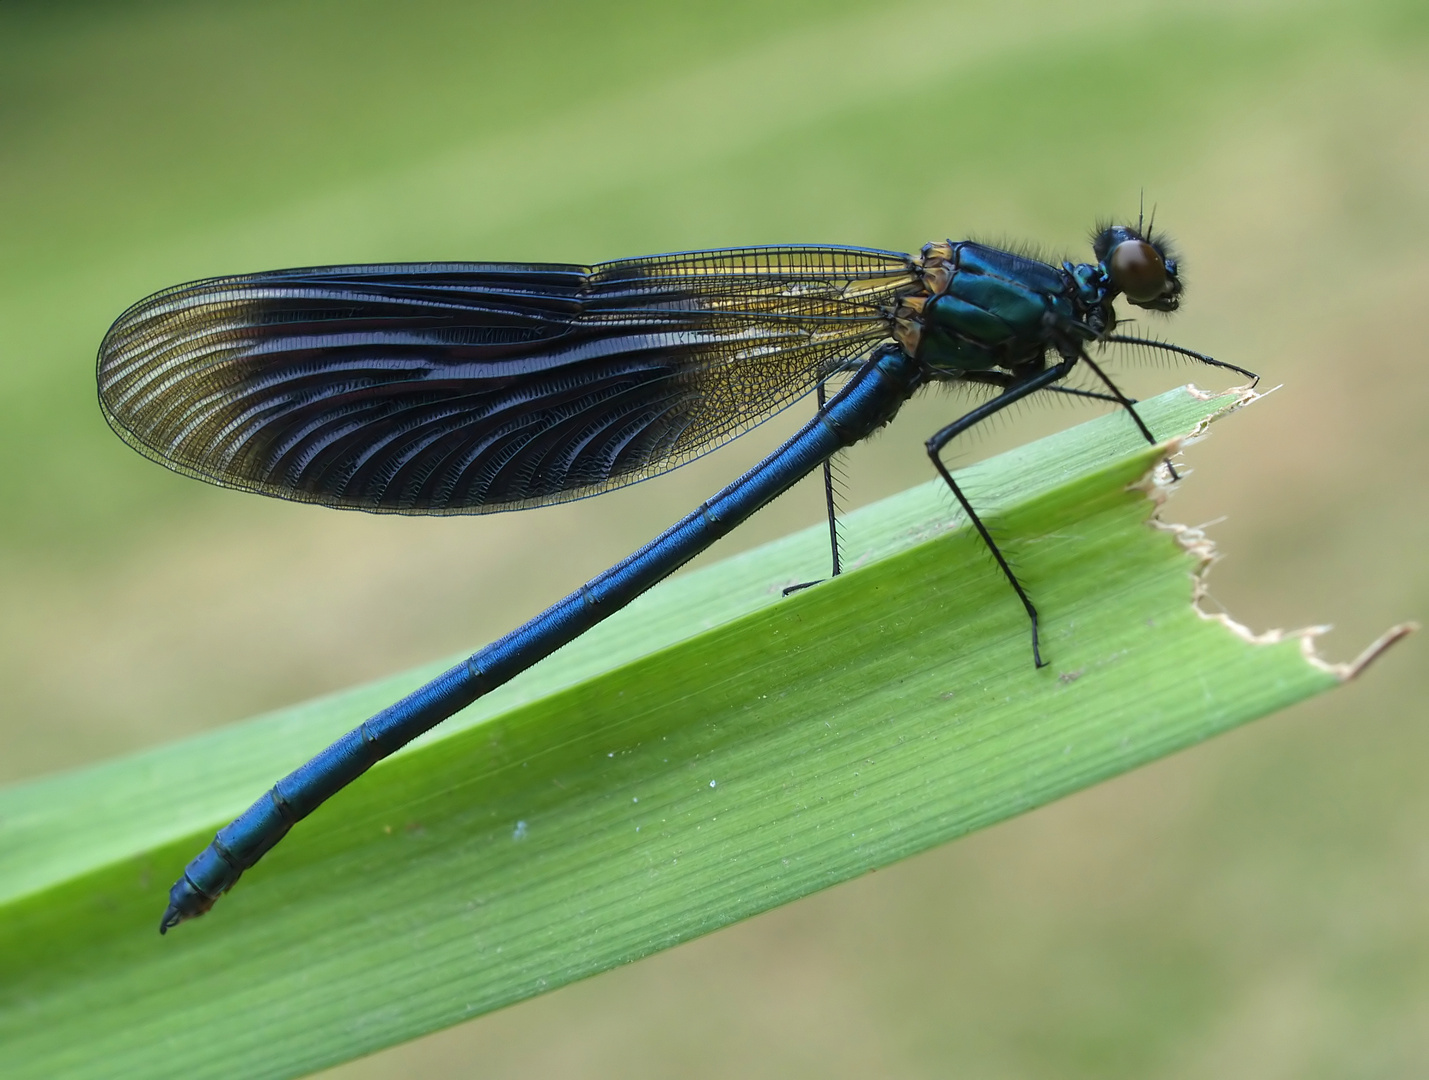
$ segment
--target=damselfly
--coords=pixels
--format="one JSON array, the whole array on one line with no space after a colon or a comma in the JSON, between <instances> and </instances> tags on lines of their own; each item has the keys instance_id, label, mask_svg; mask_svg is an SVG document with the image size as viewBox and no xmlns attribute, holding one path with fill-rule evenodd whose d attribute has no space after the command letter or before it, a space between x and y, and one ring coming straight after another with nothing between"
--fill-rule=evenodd
<instances>
[{"instance_id":1,"label":"damselfly","mask_svg":"<svg viewBox=\"0 0 1429 1080\"><path fill-rule=\"evenodd\" d=\"M929 243L918 256L852 247L784 246L659 255L596 265L468 263L331 266L210 279L167 289L133 306L112 326L99 351L100 406L116 432L139 451L178 471L224 486L347 509L414 514L480 513L535 506L588 496L669 470L744 432L813 388L820 392L817 415L768 458L659 537L541 614L370 719L283 779L216 837L173 887L160 932L206 911L299 820L378 761L626 605L835 454L886 424L913 393L934 382L966 382L1001 391L926 440L930 460L992 553L1031 620L1033 663L1041 668L1037 609L940 456L949 440L1009 405L1043 389L1122 405L1148 442L1154 436L1087 350L1090 344L1131 343L1166 350L1255 378L1247 371L1175 345L1115 333L1114 299L1162 312L1177 310L1183 288L1170 246L1139 224L1101 226L1093 236L1094 262L1054 264L970 241ZM1091 369L1104 390L1060 385L1079 363ZM835 376L847 377L826 402L823 384Z\"/></svg>"}]
</instances>

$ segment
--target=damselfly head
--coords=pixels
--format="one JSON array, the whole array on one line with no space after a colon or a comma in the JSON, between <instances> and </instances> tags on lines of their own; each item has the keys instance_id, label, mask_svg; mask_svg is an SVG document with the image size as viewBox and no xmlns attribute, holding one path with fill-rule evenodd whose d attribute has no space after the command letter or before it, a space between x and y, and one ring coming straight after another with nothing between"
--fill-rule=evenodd
<instances>
[{"instance_id":1,"label":"damselfly head","mask_svg":"<svg viewBox=\"0 0 1429 1080\"><path fill-rule=\"evenodd\" d=\"M1178 274L1178 264L1168 241L1153 236L1149 227L1144 237L1139 229L1124 224L1099 227L1093 239L1094 251L1114 290L1125 295L1128 301L1137 306L1165 312L1176 311L1183 289Z\"/></svg>"}]
</instances>

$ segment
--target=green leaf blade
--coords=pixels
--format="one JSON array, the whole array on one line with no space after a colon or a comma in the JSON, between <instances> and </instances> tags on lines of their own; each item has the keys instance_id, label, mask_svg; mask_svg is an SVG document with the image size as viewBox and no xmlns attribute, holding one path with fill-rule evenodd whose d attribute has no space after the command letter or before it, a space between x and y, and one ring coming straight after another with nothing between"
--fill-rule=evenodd
<instances>
[{"instance_id":1,"label":"green leaf blade","mask_svg":"<svg viewBox=\"0 0 1429 1080\"><path fill-rule=\"evenodd\" d=\"M1197 557L1170 531L1148 527L1155 506L1141 483L1162 452L1139 444L1124 417L1110 415L977 466L965 473L1042 610L1048 669L1033 671L1025 616L975 537L951 526L944 492L928 485L859 512L847 524L852 573L782 600L778 589L819 564L819 528L669 582L340 794L302 824L205 917L160 940L155 930L169 882L214 831L307 754L431 672L411 673L149 754L0 792L0 856L6 900L0 927L0 1059L6 1075L293 1076L372 1051L638 958L1027 810L1337 684L1345 673L1308 662L1296 638L1255 645L1192 606ZM1143 404L1157 432L1189 434L1239 402L1181 391Z\"/></svg>"}]
</instances>

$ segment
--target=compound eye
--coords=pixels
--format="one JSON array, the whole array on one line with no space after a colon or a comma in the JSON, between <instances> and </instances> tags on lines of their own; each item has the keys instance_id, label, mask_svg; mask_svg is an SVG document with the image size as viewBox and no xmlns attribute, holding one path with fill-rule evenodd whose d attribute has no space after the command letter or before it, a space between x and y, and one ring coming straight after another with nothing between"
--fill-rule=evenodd
<instances>
[{"instance_id":1,"label":"compound eye","mask_svg":"<svg viewBox=\"0 0 1429 1080\"><path fill-rule=\"evenodd\" d=\"M1160 298L1168 291L1169 285L1166 265L1160 253L1151 244L1141 240L1127 240L1117 245L1110 253L1108 268L1112 283L1134 303L1145 304Z\"/></svg>"}]
</instances>

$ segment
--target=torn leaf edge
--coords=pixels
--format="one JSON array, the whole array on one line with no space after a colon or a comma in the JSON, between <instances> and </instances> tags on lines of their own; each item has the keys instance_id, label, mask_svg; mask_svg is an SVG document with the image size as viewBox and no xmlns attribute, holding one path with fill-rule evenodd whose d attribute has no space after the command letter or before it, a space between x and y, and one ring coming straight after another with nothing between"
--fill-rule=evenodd
<instances>
[{"instance_id":1,"label":"torn leaf edge","mask_svg":"<svg viewBox=\"0 0 1429 1080\"><path fill-rule=\"evenodd\" d=\"M1405 622L1391 626L1349 662L1330 662L1317 650L1317 638L1332 628L1327 624L1288 630L1274 628L1258 634L1223 611L1208 612L1203 604L1209 597L1208 575L1210 568L1219 557L1215 542L1206 535L1204 528L1160 520L1160 512L1174 489L1168 465L1184 448L1203 439L1213 423L1261 399L1279 387L1260 393L1250 386L1234 387L1227 391L1211 392L1189 383L1184 389L1193 396L1208 401L1227 393L1238 393L1236 399L1200 421L1189 434L1162 444L1163 454L1160 464L1129 488L1140 491L1156 505L1148 523L1154 528L1170 534L1181 548L1196 560L1191 573L1193 585L1191 603L1198 616L1207 621L1217 622L1248 644L1259 646L1275 645L1290 639L1298 639L1302 656L1307 663L1343 684L1354 680L1373 662L1397 642L1420 628L1416 622Z\"/></svg>"}]
</instances>

